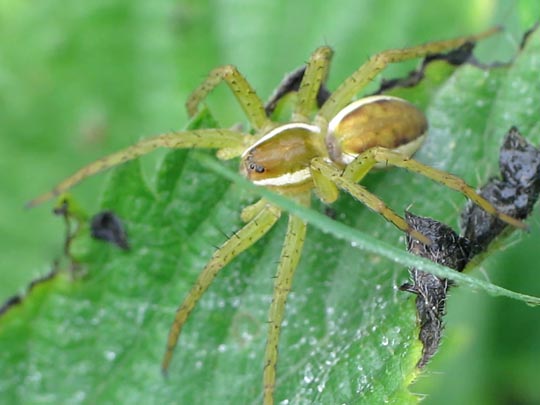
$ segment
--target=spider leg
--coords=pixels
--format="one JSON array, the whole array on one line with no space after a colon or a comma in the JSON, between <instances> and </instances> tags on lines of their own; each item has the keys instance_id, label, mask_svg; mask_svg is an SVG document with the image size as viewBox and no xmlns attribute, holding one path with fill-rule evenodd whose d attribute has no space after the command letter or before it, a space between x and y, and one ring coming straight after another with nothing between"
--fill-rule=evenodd
<instances>
[{"instance_id":1,"label":"spider leg","mask_svg":"<svg viewBox=\"0 0 540 405\"><path fill-rule=\"evenodd\" d=\"M27 206L32 207L42 203L63 193L84 179L105 170L129 161L146 154L160 147L171 148L229 148L243 145L246 135L238 132L226 129L200 129L202 130L183 131L167 133L150 138L142 140L136 144L100 159L85 166L57 185L50 191L30 201Z\"/></svg>"},{"instance_id":2,"label":"spider leg","mask_svg":"<svg viewBox=\"0 0 540 405\"><path fill-rule=\"evenodd\" d=\"M380 163L403 168L431 179L449 188L459 192L468 198L485 211L512 226L519 228L527 228L526 224L512 217L497 210L491 203L481 196L461 178L451 174L426 165L392 150L380 147L374 147L364 152L346 167L343 176L355 182L360 181L375 164Z\"/></svg>"},{"instance_id":3,"label":"spider leg","mask_svg":"<svg viewBox=\"0 0 540 405\"><path fill-rule=\"evenodd\" d=\"M192 117L196 114L198 106L205 97L217 86L224 80L233 93L247 117L251 125L255 130L259 130L270 127L271 123L265 112L263 101L257 95L255 91L241 73L233 65L226 65L213 69L203 83L195 90L191 94L186 102L186 106L189 116Z\"/></svg>"},{"instance_id":4,"label":"spider leg","mask_svg":"<svg viewBox=\"0 0 540 405\"><path fill-rule=\"evenodd\" d=\"M343 175L343 170L334 164L326 161L320 158L314 158L311 162L311 169L312 173L318 172L320 177L324 177L329 180L341 189L345 191L374 211L380 214L387 220L393 224L399 229L405 232L415 239L426 245L430 245L431 241L426 236L412 228L402 217L397 214L380 199L358 184ZM319 195L325 192L317 188ZM316 181L314 186L317 187Z\"/></svg>"},{"instance_id":5,"label":"spider leg","mask_svg":"<svg viewBox=\"0 0 540 405\"><path fill-rule=\"evenodd\" d=\"M264 389L263 404L268 405L273 404L274 391L276 383L276 368L278 356L278 345L281 328L284 316L286 299L291 289L293 277L300 259L306 233L307 224L301 219L293 215L289 215L289 220L275 281L272 301L269 312L268 321L269 327L264 360L264 371L263 375Z\"/></svg>"},{"instance_id":6,"label":"spider leg","mask_svg":"<svg viewBox=\"0 0 540 405\"><path fill-rule=\"evenodd\" d=\"M433 42L409 48L388 50L378 53L373 56L352 74L334 91L330 97L321 108L318 114L316 124L322 124L327 123L333 117L351 101L355 95L369 83L385 68L390 64L442 52L448 51L459 47L468 42L474 42L494 34L501 30L498 28L494 28L477 35L466 36L453 39Z\"/></svg>"},{"instance_id":7,"label":"spider leg","mask_svg":"<svg viewBox=\"0 0 540 405\"><path fill-rule=\"evenodd\" d=\"M268 203L263 197L253 204L247 206L242 210L241 214L241 218L244 223L246 223L252 220Z\"/></svg>"},{"instance_id":8,"label":"spider leg","mask_svg":"<svg viewBox=\"0 0 540 405\"><path fill-rule=\"evenodd\" d=\"M308 118L313 109L316 105L317 96L321 86L326 80L333 52L330 47L324 46L315 50L307 64L298 92L297 103L293 115L293 121L308 122Z\"/></svg>"},{"instance_id":9,"label":"spider leg","mask_svg":"<svg viewBox=\"0 0 540 405\"><path fill-rule=\"evenodd\" d=\"M339 196L339 190L335 182L318 169L317 170L317 166L312 164L310 167L310 171L311 175L314 185L314 190L318 197L326 204L330 204L336 201Z\"/></svg>"},{"instance_id":10,"label":"spider leg","mask_svg":"<svg viewBox=\"0 0 540 405\"><path fill-rule=\"evenodd\" d=\"M208 288L218 273L222 268L242 252L249 248L269 231L277 221L280 215L280 210L273 206L267 204L254 218L238 231L231 236L214 254L206 266L199 275L196 282L178 309L174 320L169 332L166 349L162 362L162 370L165 375L167 373L174 351L183 327L193 309L199 300Z\"/></svg>"}]
</instances>

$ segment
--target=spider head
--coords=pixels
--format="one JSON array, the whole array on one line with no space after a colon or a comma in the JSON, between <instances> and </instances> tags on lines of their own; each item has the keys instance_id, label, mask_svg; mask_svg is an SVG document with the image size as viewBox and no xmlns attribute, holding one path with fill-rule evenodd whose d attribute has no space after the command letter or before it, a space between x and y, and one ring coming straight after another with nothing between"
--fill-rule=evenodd
<instances>
[{"instance_id":1,"label":"spider head","mask_svg":"<svg viewBox=\"0 0 540 405\"><path fill-rule=\"evenodd\" d=\"M274 187L296 186L310 181L311 177L309 169L309 162L315 157L321 155L321 149L318 145L319 131L318 127L302 123L291 123L276 127L253 144L243 153L241 169L244 175L255 184Z\"/></svg>"}]
</instances>

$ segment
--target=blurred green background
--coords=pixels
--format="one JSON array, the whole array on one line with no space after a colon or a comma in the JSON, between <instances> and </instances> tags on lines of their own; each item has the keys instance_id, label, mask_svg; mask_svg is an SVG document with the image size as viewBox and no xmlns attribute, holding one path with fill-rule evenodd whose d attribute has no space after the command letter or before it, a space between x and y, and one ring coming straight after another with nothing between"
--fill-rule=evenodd
<instances>
[{"instance_id":1,"label":"blurred green background","mask_svg":"<svg viewBox=\"0 0 540 405\"><path fill-rule=\"evenodd\" d=\"M129 0L70 2L55 0L28 1L0 0L0 247L0 302L20 291L32 279L50 270L52 261L60 255L64 224L50 213L50 205L24 211L23 204L84 163L132 143L144 136L182 127L188 122L182 103L210 69L220 64L235 63L265 99L285 74L302 64L317 45L330 44L336 52L329 83L330 89L363 60L376 51L476 32L498 23L507 27L496 48L482 50L486 60L507 59L517 50L521 36L540 16L540 5L536 0L520 1L501 0L441 1L432 5L420 0L379 2L367 0L272 2L239 0L138 2ZM457 288L450 298L446 340L441 351L412 391L428 394L425 403L511 404L539 400L538 371L540 332L538 311L529 310L519 303ZM526 255L538 248L526 240L518 256L510 249L484 265L492 281L515 290L540 296L540 282ZM210 108L224 125L231 125L243 118L225 90L220 88L209 101ZM104 178L98 176L77 189L77 196L91 210ZM392 77L408 71L414 64L389 68L385 76ZM146 169L152 170L160 153L142 162ZM536 212L532 221L538 223Z\"/></svg>"}]
</instances>

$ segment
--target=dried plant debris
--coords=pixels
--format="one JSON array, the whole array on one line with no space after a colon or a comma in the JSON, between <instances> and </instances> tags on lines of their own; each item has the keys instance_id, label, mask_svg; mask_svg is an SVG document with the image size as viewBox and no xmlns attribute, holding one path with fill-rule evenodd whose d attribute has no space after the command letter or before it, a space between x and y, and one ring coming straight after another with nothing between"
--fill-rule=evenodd
<instances>
[{"instance_id":1,"label":"dried plant debris","mask_svg":"<svg viewBox=\"0 0 540 405\"><path fill-rule=\"evenodd\" d=\"M397 88L406 88L418 85L425 76L427 67L434 61L445 61L454 66L459 66L465 63L472 64L476 66L480 66L479 62L473 57L473 50L476 43L468 42L460 47L447 53L439 53L430 55L424 58L422 62L418 68L410 72L406 77L391 79L383 79L378 90L373 94L381 94Z\"/></svg>"},{"instance_id":2,"label":"dried plant debris","mask_svg":"<svg viewBox=\"0 0 540 405\"><path fill-rule=\"evenodd\" d=\"M458 235L448 226L432 219L419 217L406 212L406 220L411 226L431 239L432 244L427 246L407 236L407 251L461 272L475 258L486 251L493 240L502 234L507 229L506 225L473 204L468 203L461 216L462 237ZM539 196L540 190L540 151L521 136L517 128L512 127L507 134L500 150L499 164L500 168L500 179L493 178L480 189L480 194L501 211L522 220L527 218ZM412 268L410 269L411 283L404 284L400 289L416 294L417 317L420 329L419 338L423 345L422 356L417 365L420 368L424 367L435 353L439 345L442 334L447 292L451 285L448 280Z\"/></svg>"},{"instance_id":3,"label":"dried plant debris","mask_svg":"<svg viewBox=\"0 0 540 405\"><path fill-rule=\"evenodd\" d=\"M44 275L32 280L26 289L24 293L14 295L8 298L0 307L0 316L2 316L17 305L22 303L25 297L31 293L35 288L52 280L56 277L59 272L58 263L54 263L52 270Z\"/></svg>"},{"instance_id":4,"label":"dried plant debris","mask_svg":"<svg viewBox=\"0 0 540 405\"><path fill-rule=\"evenodd\" d=\"M525 219L531 212L540 192L540 150L529 143L522 137L517 128L512 127L506 136L500 151L499 164L501 175L500 179L494 178L489 180L487 184L480 189L479 194L488 200L500 211L519 219ZM486 251L491 242L507 228L506 224L468 202L461 216L461 226L463 235L473 242L473 256Z\"/></svg>"},{"instance_id":5,"label":"dried plant debris","mask_svg":"<svg viewBox=\"0 0 540 405\"><path fill-rule=\"evenodd\" d=\"M509 66L512 62L500 62L496 61L491 63L482 63L474 56L473 51L476 43L472 42L468 42L460 47L447 53L439 53L430 55L425 58L417 69L412 71L405 77L393 79L383 79L379 88L374 94L379 94L387 92L397 88L404 88L413 87L419 84L425 76L426 71L430 63L437 61L445 61L454 66L459 66L465 64L472 65L482 69L490 69L500 67ZM524 48L531 34L540 26L539 22L528 31L524 35L520 44L520 49Z\"/></svg>"},{"instance_id":6,"label":"dried plant debris","mask_svg":"<svg viewBox=\"0 0 540 405\"><path fill-rule=\"evenodd\" d=\"M520 45L520 49L523 49L526 45L532 33L534 33L540 26L540 21L537 21L530 29L525 32L522 38Z\"/></svg>"},{"instance_id":7,"label":"dried plant debris","mask_svg":"<svg viewBox=\"0 0 540 405\"><path fill-rule=\"evenodd\" d=\"M297 92L299 90L306 68L307 67L303 66L286 75L278 86L265 105L265 111L268 116L271 116L278 104L284 97L293 92ZM330 92L324 84L319 89L317 96L317 105L319 109L330 96Z\"/></svg>"},{"instance_id":8,"label":"dried plant debris","mask_svg":"<svg viewBox=\"0 0 540 405\"><path fill-rule=\"evenodd\" d=\"M5 313L11 308L21 303L22 301L22 295L18 294L10 297L0 306L0 316L1 316Z\"/></svg>"},{"instance_id":9,"label":"dried plant debris","mask_svg":"<svg viewBox=\"0 0 540 405\"><path fill-rule=\"evenodd\" d=\"M402 285L400 289L417 295L416 300L417 314L420 331L419 338L423 345L422 357L418 363L418 367L423 367L435 353L439 345L443 327L443 317L445 313L445 304L447 293L450 283L447 279L443 279L431 274L412 268L410 272L412 282ZM428 259L458 271L462 271L468 261L471 248L468 240L458 235L448 226L432 219L420 217L407 212L404 216L413 229L417 230L429 238L433 243L428 246L407 235L407 248L409 252Z\"/></svg>"},{"instance_id":10,"label":"dried plant debris","mask_svg":"<svg viewBox=\"0 0 540 405\"><path fill-rule=\"evenodd\" d=\"M65 232L63 252L65 257L69 260L69 267L72 278L76 279L81 273L82 266L72 253L72 243L83 231L85 222L87 221L85 214L81 211L78 208L71 198L72 197L66 195L60 198L53 210L54 214L62 217L65 225ZM59 259L54 267L59 268Z\"/></svg>"},{"instance_id":11,"label":"dried plant debris","mask_svg":"<svg viewBox=\"0 0 540 405\"><path fill-rule=\"evenodd\" d=\"M378 94L387 92L397 88L406 88L413 87L419 84L425 76L426 71L430 63L437 61L445 61L454 66L459 66L466 63L482 69L490 69L500 67L510 66L511 62L501 62L497 61L490 63L482 63L474 56L473 51L476 43L472 42L468 42L460 47L447 53L440 53L429 55L423 60L418 68L410 72L406 77L391 79L383 79L378 90L373 93ZM520 45L520 49L524 48L531 34L537 30L540 25L539 21L529 30L523 36Z\"/></svg>"},{"instance_id":12,"label":"dried plant debris","mask_svg":"<svg viewBox=\"0 0 540 405\"><path fill-rule=\"evenodd\" d=\"M65 227L64 250L64 254L69 257L71 256L70 251L70 247L73 240L76 237L80 230L81 225L79 220L72 214L70 207L70 202L68 198L61 198L56 206L54 207L53 212L56 215L61 216L64 220ZM72 222L75 222L75 227L73 230L73 226Z\"/></svg>"},{"instance_id":13,"label":"dried plant debris","mask_svg":"<svg viewBox=\"0 0 540 405\"><path fill-rule=\"evenodd\" d=\"M123 250L129 250L129 245L126 232L123 224L119 217L111 211L103 211L93 216L90 223L91 231L91 236L96 239L112 243Z\"/></svg>"},{"instance_id":14,"label":"dried plant debris","mask_svg":"<svg viewBox=\"0 0 540 405\"><path fill-rule=\"evenodd\" d=\"M92 237L115 245L124 250L129 250L129 245L126 232L121 220L112 211L105 211L94 215L90 221L80 212L75 208L73 202L68 198L61 198L53 211L55 215L59 215L64 219L66 231L63 250L64 256L69 261L68 268L72 279L75 280L84 275L83 269L81 263L76 259L72 253L72 244L75 239L88 232L88 224L90 224L90 232ZM0 305L0 316L4 315L8 311L23 302L24 298L31 293L33 289L52 280L60 273L62 268L65 268L65 263L61 266L61 260L59 259L54 261L52 268L48 273L31 281L24 293L14 295L8 298L4 303Z\"/></svg>"}]
</instances>

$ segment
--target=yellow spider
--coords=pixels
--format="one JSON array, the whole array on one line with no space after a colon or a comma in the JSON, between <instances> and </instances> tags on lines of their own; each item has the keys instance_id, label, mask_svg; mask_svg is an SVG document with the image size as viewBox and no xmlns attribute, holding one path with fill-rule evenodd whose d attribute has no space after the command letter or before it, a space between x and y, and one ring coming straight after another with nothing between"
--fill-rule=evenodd
<instances>
[{"instance_id":1,"label":"yellow spider","mask_svg":"<svg viewBox=\"0 0 540 405\"><path fill-rule=\"evenodd\" d=\"M419 147L427 134L428 124L425 115L408 101L380 94L350 102L373 78L389 64L451 50L493 34L496 29L484 33L397 50L389 50L376 54L348 77L324 103L314 117L310 113L315 105L318 91L326 79L332 55L330 47L319 47L309 59L298 93L290 123L275 123L267 116L262 102L250 85L235 67L228 65L214 69L203 83L192 93L187 102L188 115L193 116L202 100L223 81L229 86L250 122L253 133L243 133L230 129L205 129L167 133L145 140L86 166L59 184L51 191L29 202L34 206L64 192L85 178L148 153L159 147L174 148L215 148L220 159L241 158L240 171L253 183L287 196L309 207L312 190L326 204L338 199L339 190L343 190L422 243L429 244L429 239L409 226L406 221L358 183L374 167L397 166L420 174L460 192L486 211L512 226L523 228L523 223L498 211L460 178L425 165L410 158ZM241 217L246 224L217 249L178 309L169 333L161 370L167 372L180 334L191 312L220 270L241 253L252 246L274 226L281 214L281 209L263 199L243 209ZM273 403L280 331L285 311L285 304L301 254L306 232L307 223L290 213L288 225L279 263L268 318L269 327L264 358L263 395L265 405Z\"/></svg>"}]
</instances>

